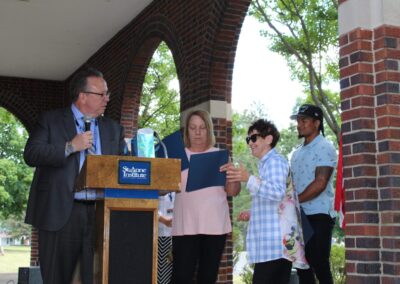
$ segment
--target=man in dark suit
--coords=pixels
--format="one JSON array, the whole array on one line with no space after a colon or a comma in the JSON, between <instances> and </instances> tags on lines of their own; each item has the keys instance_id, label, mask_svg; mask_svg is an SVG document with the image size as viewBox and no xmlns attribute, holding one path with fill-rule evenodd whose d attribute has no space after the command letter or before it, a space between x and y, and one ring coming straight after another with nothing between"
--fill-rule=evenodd
<instances>
[{"instance_id":1,"label":"man in dark suit","mask_svg":"<svg viewBox=\"0 0 400 284\"><path fill-rule=\"evenodd\" d=\"M96 154L118 155L123 153L124 145L124 136L123 129L117 122L102 116L110 99L107 84L101 72L91 68L78 72L71 81L72 105L64 109L49 111L42 114L39 119L35 129L31 134L27 142L24 153L24 158L27 164L36 168L31 187L26 216L26 222L31 224L39 230L39 257L43 282L47 284L70 284L75 268L79 264L82 284L93 284L93 274L94 237L95 221L95 203L85 196L74 192L74 184L85 159L85 155L89 153Z\"/></svg>"}]
</instances>

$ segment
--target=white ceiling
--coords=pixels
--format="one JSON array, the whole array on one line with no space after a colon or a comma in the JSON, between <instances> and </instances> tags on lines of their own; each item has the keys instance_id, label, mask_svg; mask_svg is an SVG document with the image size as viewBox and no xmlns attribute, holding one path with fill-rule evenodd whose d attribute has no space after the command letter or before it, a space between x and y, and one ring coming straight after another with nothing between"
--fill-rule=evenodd
<instances>
[{"instance_id":1,"label":"white ceiling","mask_svg":"<svg viewBox=\"0 0 400 284\"><path fill-rule=\"evenodd\" d=\"M119 31L140 13L153 0L0 0L0 76L8 76L41 79L58 80L64 80Z\"/></svg>"}]
</instances>

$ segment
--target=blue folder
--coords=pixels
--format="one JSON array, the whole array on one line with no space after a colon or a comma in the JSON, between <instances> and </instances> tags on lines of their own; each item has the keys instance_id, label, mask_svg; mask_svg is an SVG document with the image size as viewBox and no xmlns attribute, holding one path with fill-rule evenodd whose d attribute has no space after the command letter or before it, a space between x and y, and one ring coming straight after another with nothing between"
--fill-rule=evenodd
<instances>
[{"instance_id":1,"label":"blue folder","mask_svg":"<svg viewBox=\"0 0 400 284\"><path fill-rule=\"evenodd\" d=\"M189 168L189 162L186 154L181 132L179 130L162 139L162 140L165 145L167 149L168 157L169 158L181 159L181 171L185 170L185 169ZM157 143L156 147L157 151L156 152L156 157L163 158L166 156L163 147Z\"/></svg>"},{"instance_id":2,"label":"blue folder","mask_svg":"<svg viewBox=\"0 0 400 284\"><path fill-rule=\"evenodd\" d=\"M192 154L190 157L189 170L186 191L189 192L212 186L225 186L226 182L226 172L220 172L219 167L227 163L229 158L229 154L227 150L220 150L206 153L198 154Z\"/></svg>"}]
</instances>

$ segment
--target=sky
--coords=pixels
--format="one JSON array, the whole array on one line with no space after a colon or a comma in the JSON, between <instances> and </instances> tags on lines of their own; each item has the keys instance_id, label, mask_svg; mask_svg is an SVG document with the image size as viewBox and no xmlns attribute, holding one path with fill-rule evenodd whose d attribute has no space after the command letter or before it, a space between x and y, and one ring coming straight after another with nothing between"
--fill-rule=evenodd
<instances>
[{"instance_id":1,"label":"sky","mask_svg":"<svg viewBox=\"0 0 400 284\"><path fill-rule=\"evenodd\" d=\"M303 97L302 86L297 82L292 80L285 59L278 54L269 50L267 39L261 36L259 32L261 25L254 18L247 16L242 27L236 54L233 74L232 93L232 111L241 112L246 109L250 109L251 102L259 102L264 104L266 108L267 118L273 121L279 129L286 128L290 125L290 116L297 97Z\"/></svg>"}]
</instances>

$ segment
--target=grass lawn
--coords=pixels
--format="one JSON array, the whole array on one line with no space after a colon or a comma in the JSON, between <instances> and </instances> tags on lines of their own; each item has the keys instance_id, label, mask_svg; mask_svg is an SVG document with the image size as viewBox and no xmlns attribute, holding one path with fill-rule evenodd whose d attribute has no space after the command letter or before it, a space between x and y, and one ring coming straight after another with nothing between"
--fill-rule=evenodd
<instances>
[{"instance_id":1,"label":"grass lawn","mask_svg":"<svg viewBox=\"0 0 400 284\"><path fill-rule=\"evenodd\" d=\"M234 275L233 278L233 283L236 284L244 284L244 282L242 281L240 276L238 276Z\"/></svg>"},{"instance_id":2,"label":"grass lawn","mask_svg":"<svg viewBox=\"0 0 400 284\"><path fill-rule=\"evenodd\" d=\"M30 246L8 246L4 248L4 255L0 255L0 273L18 273L18 267L28 267L30 264Z\"/></svg>"}]
</instances>

